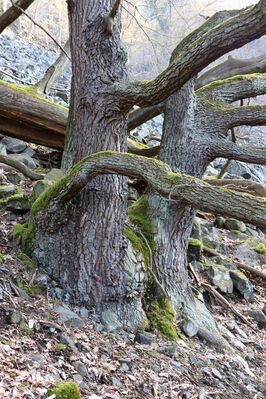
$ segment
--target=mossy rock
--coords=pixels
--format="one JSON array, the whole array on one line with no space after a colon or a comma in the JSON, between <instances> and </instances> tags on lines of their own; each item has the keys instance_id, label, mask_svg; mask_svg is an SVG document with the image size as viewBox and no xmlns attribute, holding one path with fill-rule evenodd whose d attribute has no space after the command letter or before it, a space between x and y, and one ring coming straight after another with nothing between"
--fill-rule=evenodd
<instances>
[{"instance_id":1,"label":"mossy rock","mask_svg":"<svg viewBox=\"0 0 266 399\"><path fill-rule=\"evenodd\" d=\"M52 389L47 392L50 397L53 393L54 394L56 395L56 399L78 399L81 397L80 394L77 384L73 382L67 382L63 383L59 383Z\"/></svg>"},{"instance_id":2,"label":"mossy rock","mask_svg":"<svg viewBox=\"0 0 266 399\"><path fill-rule=\"evenodd\" d=\"M162 295L156 301L152 302L148 313L148 317L153 327L157 329L161 334L167 337L172 339L176 339L180 338L173 324L174 322L175 314L172 306L169 300L164 298Z\"/></svg>"},{"instance_id":3,"label":"mossy rock","mask_svg":"<svg viewBox=\"0 0 266 399\"><path fill-rule=\"evenodd\" d=\"M0 264L3 264L5 260L3 255L0 251Z\"/></svg>"},{"instance_id":4,"label":"mossy rock","mask_svg":"<svg viewBox=\"0 0 266 399\"><path fill-rule=\"evenodd\" d=\"M35 226L34 222L30 221L29 223L22 224L18 224L14 226L13 234L13 238L17 243L22 244L22 249L24 253L29 255L31 252L31 244L33 239L35 235Z\"/></svg>"}]
</instances>

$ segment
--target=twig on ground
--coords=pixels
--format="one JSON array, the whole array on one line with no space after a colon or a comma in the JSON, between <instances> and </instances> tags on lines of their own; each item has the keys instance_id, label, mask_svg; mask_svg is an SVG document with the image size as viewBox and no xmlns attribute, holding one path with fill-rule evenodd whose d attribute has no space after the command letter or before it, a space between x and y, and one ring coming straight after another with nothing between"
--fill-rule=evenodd
<instances>
[{"instance_id":1,"label":"twig on ground","mask_svg":"<svg viewBox=\"0 0 266 399\"><path fill-rule=\"evenodd\" d=\"M0 154L0 162L7 165L12 167L23 173L26 176L32 179L33 180L41 180L44 178L43 176L39 174L34 172L29 168L21 162L14 159L8 156L5 156Z\"/></svg>"}]
</instances>

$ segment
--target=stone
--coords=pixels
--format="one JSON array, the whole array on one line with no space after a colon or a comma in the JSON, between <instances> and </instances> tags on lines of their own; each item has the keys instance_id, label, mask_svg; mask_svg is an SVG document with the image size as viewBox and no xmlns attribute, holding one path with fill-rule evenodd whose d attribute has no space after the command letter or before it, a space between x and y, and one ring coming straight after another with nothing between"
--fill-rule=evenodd
<instances>
[{"instance_id":1,"label":"stone","mask_svg":"<svg viewBox=\"0 0 266 399\"><path fill-rule=\"evenodd\" d=\"M135 336L133 341L141 344L151 345L152 344L152 340L153 338L152 334L141 332L138 331Z\"/></svg>"},{"instance_id":2,"label":"stone","mask_svg":"<svg viewBox=\"0 0 266 399\"><path fill-rule=\"evenodd\" d=\"M229 270L225 267L221 265L213 264L211 264L207 271L207 274L212 283L222 292L225 293L232 293L233 291L233 282L230 276Z\"/></svg>"},{"instance_id":3,"label":"stone","mask_svg":"<svg viewBox=\"0 0 266 399\"><path fill-rule=\"evenodd\" d=\"M88 320L89 318L89 313L87 309L85 307L81 307L80 310L80 314L83 319Z\"/></svg>"},{"instance_id":4,"label":"stone","mask_svg":"<svg viewBox=\"0 0 266 399\"><path fill-rule=\"evenodd\" d=\"M76 346L72 338L66 335L61 335L59 339L59 342L64 345L66 345L72 349L72 350L76 352L78 351Z\"/></svg>"},{"instance_id":5,"label":"stone","mask_svg":"<svg viewBox=\"0 0 266 399\"><path fill-rule=\"evenodd\" d=\"M163 346L158 348L158 352L161 353L162 353L172 358L174 358L176 354L178 347L174 345L175 346Z\"/></svg>"},{"instance_id":6,"label":"stone","mask_svg":"<svg viewBox=\"0 0 266 399\"><path fill-rule=\"evenodd\" d=\"M10 323L13 324L18 325L21 321L22 320L22 316L21 312L15 311L14 310L11 314L10 319Z\"/></svg>"},{"instance_id":7,"label":"stone","mask_svg":"<svg viewBox=\"0 0 266 399\"><path fill-rule=\"evenodd\" d=\"M196 261L200 261L201 257L202 247L202 243L200 240L190 237L189 242L187 253L187 261L189 262Z\"/></svg>"},{"instance_id":8,"label":"stone","mask_svg":"<svg viewBox=\"0 0 266 399\"><path fill-rule=\"evenodd\" d=\"M117 318L117 317L113 311L108 310L101 313L101 321L102 323L105 327L106 331L110 332L111 333L116 333L122 330L122 325Z\"/></svg>"},{"instance_id":9,"label":"stone","mask_svg":"<svg viewBox=\"0 0 266 399\"><path fill-rule=\"evenodd\" d=\"M78 373L83 377L87 378L88 380L90 377L88 371L86 367L82 362L78 360L73 363L73 366Z\"/></svg>"},{"instance_id":10,"label":"stone","mask_svg":"<svg viewBox=\"0 0 266 399\"><path fill-rule=\"evenodd\" d=\"M33 160L31 157L26 154L20 153L22 154L10 154L9 157L13 158L15 160L21 162L25 165L31 169L35 169L38 165L38 161L37 160Z\"/></svg>"},{"instance_id":11,"label":"stone","mask_svg":"<svg viewBox=\"0 0 266 399\"><path fill-rule=\"evenodd\" d=\"M26 148L27 147L25 142L21 140L11 137L10 137L7 136L2 139L1 143L5 145L7 152L15 154L23 152Z\"/></svg>"},{"instance_id":12,"label":"stone","mask_svg":"<svg viewBox=\"0 0 266 399\"><path fill-rule=\"evenodd\" d=\"M254 299L253 291L253 287L251 283L248 279L241 271L237 270L230 270L229 272L234 286L243 296L247 301L252 302Z\"/></svg>"},{"instance_id":13,"label":"stone","mask_svg":"<svg viewBox=\"0 0 266 399\"><path fill-rule=\"evenodd\" d=\"M47 188L53 184L53 183L47 180L40 180L36 182L35 182L33 186L32 195L33 200L36 200Z\"/></svg>"},{"instance_id":14,"label":"stone","mask_svg":"<svg viewBox=\"0 0 266 399\"><path fill-rule=\"evenodd\" d=\"M9 198L7 201L6 205L6 209L12 212L17 215L25 214L26 213L31 209L31 205L28 199L23 196L14 196L13 198Z\"/></svg>"},{"instance_id":15,"label":"stone","mask_svg":"<svg viewBox=\"0 0 266 399\"><path fill-rule=\"evenodd\" d=\"M218 380L223 380L223 378L221 374L216 368L212 368L211 371L214 377L220 379Z\"/></svg>"},{"instance_id":16,"label":"stone","mask_svg":"<svg viewBox=\"0 0 266 399\"><path fill-rule=\"evenodd\" d=\"M11 196L15 194L15 186L12 184L8 184L10 185L0 185L0 199L3 198L5 198Z\"/></svg>"},{"instance_id":17,"label":"stone","mask_svg":"<svg viewBox=\"0 0 266 399\"><path fill-rule=\"evenodd\" d=\"M43 356L41 354L35 353L31 355L30 354L30 359L34 362L38 363L42 363L43 361Z\"/></svg>"},{"instance_id":18,"label":"stone","mask_svg":"<svg viewBox=\"0 0 266 399\"><path fill-rule=\"evenodd\" d=\"M225 220L225 218L221 216L217 216L214 223L218 228L224 228Z\"/></svg>"},{"instance_id":19,"label":"stone","mask_svg":"<svg viewBox=\"0 0 266 399\"><path fill-rule=\"evenodd\" d=\"M200 219L197 217L195 217L193 221L192 228L190 236L191 237L195 239L197 239L201 241L201 230Z\"/></svg>"},{"instance_id":20,"label":"stone","mask_svg":"<svg viewBox=\"0 0 266 399\"><path fill-rule=\"evenodd\" d=\"M192 320L188 319L182 323L181 328L185 334L189 337L193 337L193 336L197 335L198 331L198 327L197 326Z\"/></svg>"},{"instance_id":21,"label":"stone","mask_svg":"<svg viewBox=\"0 0 266 399\"><path fill-rule=\"evenodd\" d=\"M248 311L248 315L253 318L256 322L261 322L266 323L266 318L265 314L260 310L252 309Z\"/></svg>"},{"instance_id":22,"label":"stone","mask_svg":"<svg viewBox=\"0 0 266 399\"><path fill-rule=\"evenodd\" d=\"M246 230L246 226L244 222L236 220L237 219L230 218L226 220L224 225L226 229L231 230L236 230L244 233Z\"/></svg>"},{"instance_id":23,"label":"stone","mask_svg":"<svg viewBox=\"0 0 266 399\"><path fill-rule=\"evenodd\" d=\"M113 385L118 385L116 386L122 387L123 385L121 381L115 377L113 376L111 376L111 381Z\"/></svg>"},{"instance_id":24,"label":"stone","mask_svg":"<svg viewBox=\"0 0 266 399\"><path fill-rule=\"evenodd\" d=\"M37 277L35 279L35 281L34 279L36 285L38 285L46 287L50 284L49 283L51 280L49 276L43 273L41 274Z\"/></svg>"},{"instance_id":25,"label":"stone","mask_svg":"<svg viewBox=\"0 0 266 399\"><path fill-rule=\"evenodd\" d=\"M55 182L59 180L66 175L64 173L61 169L55 168L54 168L50 170L49 173L46 174L44 179L49 181L51 182Z\"/></svg>"},{"instance_id":26,"label":"stone","mask_svg":"<svg viewBox=\"0 0 266 399\"><path fill-rule=\"evenodd\" d=\"M191 265L196 273L200 273L204 271L204 267L202 263L198 261L193 261L192 260Z\"/></svg>"},{"instance_id":27,"label":"stone","mask_svg":"<svg viewBox=\"0 0 266 399\"><path fill-rule=\"evenodd\" d=\"M10 183L17 184L18 184L23 180L25 179L24 175L22 173L14 171L9 171L6 175L7 179Z\"/></svg>"},{"instance_id":28,"label":"stone","mask_svg":"<svg viewBox=\"0 0 266 399\"><path fill-rule=\"evenodd\" d=\"M4 143L0 142L0 155L6 156L7 155L6 146L5 147Z\"/></svg>"},{"instance_id":29,"label":"stone","mask_svg":"<svg viewBox=\"0 0 266 399\"><path fill-rule=\"evenodd\" d=\"M67 326L71 326L71 327L80 329L83 328L84 324L81 318L75 313L68 308L60 305L56 305L53 309L54 312L58 313L59 317L60 318L58 318L60 322L64 322Z\"/></svg>"}]
</instances>

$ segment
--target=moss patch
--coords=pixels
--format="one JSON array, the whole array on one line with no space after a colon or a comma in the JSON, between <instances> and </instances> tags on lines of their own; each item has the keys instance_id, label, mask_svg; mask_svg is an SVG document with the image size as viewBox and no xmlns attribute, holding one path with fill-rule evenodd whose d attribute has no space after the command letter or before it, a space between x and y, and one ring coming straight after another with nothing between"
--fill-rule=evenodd
<instances>
[{"instance_id":1,"label":"moss patch","mask_svg":"<svg viewBox=\"0 0 266 399\"><path fill-rule=\"evenodd\" d=\"M54 394L56 395L56 399L78 399L81 397L80 394L77 384L73 382L67 382L63 383L59 383L52 389L47 392L50 397L53 393Z\"/></svg>"},{"instance_id":2,"label":"moss patch","mask_svg":"<svg viewBox=\"0 0 266 399\"><path fill-rule=\"evenodd\" d=\"M145 266L148 267L149 265L149 254L148 249L141 237L136 234L130 227L126 226L124 226L124 232L126 237L131 243L133 248L136 252L137 254L140 253L143 255L144 259Z\"/></svg>"},{"instance_id":3,"label":"moss patch","mask_svg":"<svg viewBox=\"0 0 266 399\"><path fill-rule=\"evenodd\" d=\"M30 254L31 244L35 234L35 225L33 221L28 222L30 223L22 224L23 225L18 224L14 226L13 237L15 239L19 239L22 245L22 249L26 254Z\"/></svg>"},{"instance_id":4,"label":"moss patch","mask_svg":"<svg viewBox=\"0 0 266 399\"><path fill-rule=\"evenodd\" d=\"M138 226L146 238L148 242L152 252L154 252L155 246L154 240L153 239L154 227L152 223L149 219L148 216L149 206L148 201L145 195L144 195L138 199L135 203L128 208L127 213L132 223Z\"/></svg>"},{"instance_id":5,"label":"moss patch","mask_svg":"<svg viewBox=\"0 0 266 399\"><path fill-rule=\"evenodd\" d=\"M193 246L196 247L194 246L200 247L200 250L202 250L203 246L202 242L200 240L190 237L189 240L189 245Z\"/></svg>"},{"instance_id":6,"label":"moss patch","mask_svg":"<svg viewBox=\"0 0 266 399\"><path fill-rule=\"evenodd\" d=\"M169 338L176 339L180 338L173 324L174 322L175 313L169 300L165 300L163 296L161 296L150 305L150 310L147 315L153 327L157 329L161 334Z\"/></svg>"},{"instance_id":7,"label":"moss patch","mask_svg":"<svg viewBox=\"0 0 266 399\"><path fill-rule=\"evenodd\" d=\"M3 264L4 262L4 257L2 253L0 251L0 264Z\"/></svg>"},{"instance_id":8,"label":"moss patch","mask_svg":"<svg viewBox=\"0 0 266 399\"><path fill-rule=\"evenodd\" d=\"M260 254L266 255L266 244L264 243L260 243L259 245L252 249L256 252Z\"/></svg>"}]
</instances>

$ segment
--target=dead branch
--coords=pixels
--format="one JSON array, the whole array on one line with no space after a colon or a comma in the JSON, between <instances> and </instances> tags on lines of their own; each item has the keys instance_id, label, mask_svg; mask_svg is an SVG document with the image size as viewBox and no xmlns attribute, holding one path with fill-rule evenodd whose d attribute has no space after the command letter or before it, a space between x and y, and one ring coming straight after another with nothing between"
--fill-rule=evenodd
<instances>
[{"instance_id":1,"label":"dead branch","mask_svg":"<svg viewBox=\"0 0 266 399\"><path fill-rule=\"evenodd\" d=\"M14 6L12 1L12 6L5 11L0 17L0 33L2 33L6 27L7 27L12 23L22 14L21 10L25 10L32 4L34 0L18 0L15 4Z\"/></svg>"}]
</instances>

